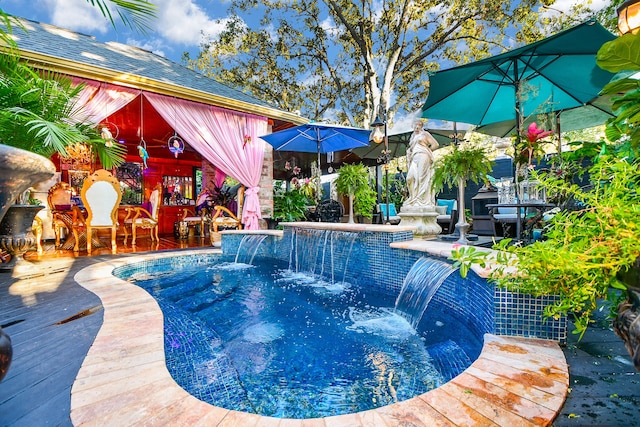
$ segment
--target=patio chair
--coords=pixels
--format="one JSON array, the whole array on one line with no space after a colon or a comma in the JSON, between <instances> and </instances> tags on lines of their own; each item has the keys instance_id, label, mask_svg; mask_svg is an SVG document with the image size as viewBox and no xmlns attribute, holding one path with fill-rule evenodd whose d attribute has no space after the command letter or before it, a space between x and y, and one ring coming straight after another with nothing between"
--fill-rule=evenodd
<instances>
[{"instance_id":1,"label":"patio chair","mask_svg":"<svg viewBox=\"0 0 640 427\"><path fill-rule=\"evenodd\" d=\"M321 222L340 222L344 214L344 207L341 202L334 200L330 199L328 200L324 200L319 203L316 208L316 213L318 217Z\"/></svg>"},{"instance_id":2,"label":"patio chair","mask_svg":"<svg viewBox=\"0 0 640 427\"><path fill-rule=\"evenodd\" d=\"M455 225L458 221L457 200L453 199L436 199L436 205L435 209L438 214L436 221L442 230L442 234L452 234L455 230Z\"/></svg>"},{"instance_id":3,"label":"patio chair","mask_svg":"<svg viewBox=\"0 0 640 427\"><path fill-rule=\"evenodd\" d=\"M376 223L381 224L386 224L387 220L387 204L377 204L376 207ZM394 203L389 203L389 223L392 225L398 225L401 221L401 217L397 213L396 208Z\"/></svg>"},{"instance_id":4,"label":"patio chair","mask_svg":"<svg viewBox=\"0 0 640 427\"><path fill-rule=\"evenodd\" d=\"M237 216L227 208L223 206L214 206L214 213L211 219L211 228L212 232L217 233L219 228L228 229L235 229L242 230L242 224L240 218Z\"/></svg>"},{"instance_id":5,"label":"patio chair","mask_svg":"<svg viewBox=\"0 0 640 427\"><path fill-rule=\"evenodd\" d=\"M95 229L111 229L111 243L112 253L116 254L116 233L118 226L118 208L122 197L119 180L108 171L100 168L84 180L81 192L81 198L87 213L86 219L83 217L82 213L78 207L74 205L72 208L75 214L72 229L76 241L74 249L75 252L79 252L80 232L86 230L87 253L91 255L92 247L92 234Z\"/></svg>"},{"instance_id":6,"label":"patio chair","mask_svg":"<svg viewBox=\"0 0 640 427\"><path fill-rule=\"evenodd\" d=\"M125 209L126 214L123 222L124 230L124 243L126 246L129 234L127 228L131 229L132 240L131 243L134 247L136 243L137 233L138 228L149 230L149 235L152 241L159 242L158 230L159 226L159 215L162 191L162 184L158 183L154 188L149 197L149 201L140 206L129 207Z\"/></svg>"},{"instance_id":7,"label":"patio chair","mask_svg":"<svg viewBox=\"0 0 640 427\"><path fill-rule=\"evenodd\" d=\"M61 231L63 228L67 230L67 233L71 233L71 217L72 193L73 191L71 185L65 182L58 182L51 187L48 192L47 201L52 217L52 226L55 237L55 247L59 248L61 244L60 241Z\"/></svg>"},{"instance_id":8,"label":"patio chair","mask_svg":"<svg viewBox=\"0 0 640 427\"><path fill-rule=\"evenodd\" d=\"M494 236L501 236L505 238L512 237L516 237L516 229L518 220L517 209L516 207L493 207L490 212L491 214L494 230ZM525 218L524 212L521 212L520 218L521 224Z\"/></svg>"},{"instance_id":9,"label":"patio chair","mask_svg":"<svg viewBox=\"0 0 640 427\"><path fill-rule=\"evenodd\" d=\"M187 223L187 227L193 227L198 229L198 237L204 238L206 234L206 225L210 223L211 219L210 209L206 208L201 208L199 214L194 213L193 208L183 208L183 216L180 221Z\"/></svg>"}]
</instances>

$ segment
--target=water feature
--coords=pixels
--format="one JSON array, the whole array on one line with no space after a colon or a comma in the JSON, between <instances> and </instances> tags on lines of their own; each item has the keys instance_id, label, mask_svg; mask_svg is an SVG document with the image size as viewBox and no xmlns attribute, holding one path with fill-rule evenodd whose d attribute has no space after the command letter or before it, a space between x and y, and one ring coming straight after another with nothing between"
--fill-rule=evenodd
<instances>
[{"instance_id":1,"label":"water feature","mask_svg":"<svg viewBox=\"0 0 640 427\"><path fill-rule=\"evenodd\" d=\"M319 276L328 277L331 283L336 283L336 275L340 276L337 280L344 282L347 271L352 250L359 233L333 230L303 229L296 229L292 234L291 248L289 263L289 269L298 273L304 272Z\"/></svg>"},{"instance_id":2,"label":"water feature","mask_svg":"<svg viewBox=\"0 0 640 427\"><path fill-rule=\"evenodd\" d=\"M197 398L225 408L283 418L314 418L362 411L409 399L437 387L462 372L479 354L487 327L468 317L457 299L453 308L441 298L436 298L413 327L395 304L400 283L391 287L368 277L380 268L369 263L381 258L379 252L392 238L337 230L295 229L270 252L275 256L256 256L260 240L236 234L230 235L239 250L229 255L190 255L123 267L113 275L135 282L155 297L164 314L166 364L175 381ZM385 267L385 272L404 275L410 268L413 258ZM410 282L415 287L421 272L426 275L426 260L413 265ZM447 292L460 289L459 278L445 282ZM491 305L481 302L479 313ZM473 301L481 301L476 292Z\"/></svg>"},{"instance_id":3,"label":"water feature","mask_svg":"<svg viewBox=\"0 0 640 427\"><path fill-rule=\"evenodd\" d=\"M240 243L236 254L235 261L237 263L243 263L251 265L253 261L261 243L267 238L267 235L259 234L248 234L243 237Z\"/></svg>"},{"instance_id":4,"label":"water feature","mask_svg":"<svg viewBox=\"0 0 640 427\"><path fill-rule=\"evenodd\" d=\"M187 267L155 275L151 273L135 275L132 279L157 299L165 315L165 349L169 370L179 384L198 398L222 407L279 417L304 418L350 413L405 400L441 385L449 374L440 372L433 366L427 346L445 340L445 336L425 338L392 310L393 296L366 292L347 286L338 292L323 287L322 282L308 276L306 280L292 279L283 265L274 267L273 261L256 260L256 266L223 262L212 263L210 267L196 271ZM442 318L442 322L455 325L455 320Z\"/></svg>"},{"instance_id":5,"label":"water feature","mask_svg":"<svg viewBox=\"0 0 640 427\"><path fill-rule=\"evenodd\" d=\"M450 274L454 271L450 264L439 260L422 257L416 261L405 278L399 295L396 300L395 306L395 310L407 319L414 328L417 328L420 321L431 300L442 284Z\"/></svg>"}]
</instances>

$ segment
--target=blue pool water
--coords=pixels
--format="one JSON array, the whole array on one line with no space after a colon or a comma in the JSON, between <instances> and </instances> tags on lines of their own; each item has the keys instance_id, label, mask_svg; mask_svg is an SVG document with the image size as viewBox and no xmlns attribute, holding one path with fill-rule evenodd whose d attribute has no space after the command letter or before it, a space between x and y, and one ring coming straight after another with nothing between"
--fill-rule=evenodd
<instances>
[{"instance_id":1,"label":"blue pool water","mask_svg":"<svg viewBox=\"0 0 640 427\"><path fill-rule=\"evenodd\" d=\"M165 347L168 368L176 382L196 397L220 407L282 418L312 418L362 411L408 399L437 387L465 369L478 354L481 344L461 323L436 304L428 308L416 330L401 316L394 312L395 297L355 288L347 283L327 283L308 275L293 273L277 261L258 260L255 266L235 263L221 257L194 264L173 259L169 266L158 263L157 267L129 268L120 275L144 288L157 299L165 316Z\"/></svg>"}]
</instances>

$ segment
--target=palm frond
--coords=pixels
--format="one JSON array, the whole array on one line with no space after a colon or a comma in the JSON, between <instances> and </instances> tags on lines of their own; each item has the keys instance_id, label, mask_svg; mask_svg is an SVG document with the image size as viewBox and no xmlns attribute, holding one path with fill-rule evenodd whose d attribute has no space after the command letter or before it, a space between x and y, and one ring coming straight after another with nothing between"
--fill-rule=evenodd
<instances>
[{"instance_id":1,"label":"palm frond","mask_svg":"<svg viewBox=\"0 0 640 427\"><path fill-rule=\"evenodd\" d=\"M120 19L126 26L137 30L143 34L147 34L151 28L151 21L156 18L156 13L157 7L148 1L144 0L87 0L87 2L99 9L103 16L109 20L114 28L117 27L114 18L108 3L115 5L115 10Z\"/></svg>"}]
</instances>

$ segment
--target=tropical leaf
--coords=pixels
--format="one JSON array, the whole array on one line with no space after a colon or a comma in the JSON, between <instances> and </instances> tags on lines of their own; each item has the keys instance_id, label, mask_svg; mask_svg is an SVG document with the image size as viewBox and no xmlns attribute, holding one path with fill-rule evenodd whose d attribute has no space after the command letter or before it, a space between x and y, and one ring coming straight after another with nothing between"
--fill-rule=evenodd
<instances>
[{"instance_id":1,"label":"tropical leaf","mask_svg":"<svg viewBox=\"0 0 640 427\"><path fill-rule=\"evenodd\" d=\"M156 16L157 7L152 3L146 0L87 0L87 2L99 9L103 16L109 20L114 28L116 27L115 21L108 3L115 5L115 10L121 21L127 26L135 29L139 31L143 34L147 34L151 29L151 22Z\"/></svg>"},{"instance_id":2,"label":"tropical leaf","mask_svg":"<svg viewBox=\"0 0 640 427\"><path fill-rule=\"evenodd\" d=\"M640 38L630 32L604 44L597 53L596 61L598 66L605 70L612 72L617 72L631 70L640 70Z\"/></svg>"}]
</instances>

